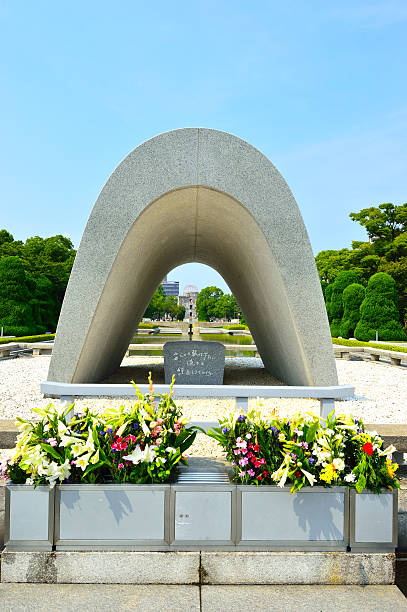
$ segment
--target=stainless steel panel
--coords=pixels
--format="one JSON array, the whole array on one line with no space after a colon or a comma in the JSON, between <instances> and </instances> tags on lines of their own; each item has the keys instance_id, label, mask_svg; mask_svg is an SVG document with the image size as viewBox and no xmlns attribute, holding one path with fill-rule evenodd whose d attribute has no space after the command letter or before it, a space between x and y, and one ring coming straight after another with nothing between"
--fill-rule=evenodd
<instances>
[{"instance_id":1,"label":"stainless steel panel","mask_svg":"<svg viewBox=\"0 0 407 612\"><path fill-rule=\"evenodd\" d=\"M60 486L59 517L59 526L58 541L70 540L103 540L107 543L111 540L156 540L163 541L165 534L165 489L155 489L154 486L140 488L136 486L107 486L99 485L86 487L82 485L78 487Z\"/></svg>"},{"instance_id":2,"label":"stainless steel panel","mask_svg":"<svg viewBox=\"0 0 407 612\"><path fill-rule=\"evenodd\" d=\"M385 543L392 542L393 538L393 510L394 496L391 494L384 494L378 495L366 493L355 494L355 525L354 536L355 542L370 542Z\"/></svg>"},{"instance_id":3,"label":"stainless steel panel","mask_svg":"<svg viewBox=\"0 0 407 612\"><path fill-rule=\"evenodd\" d=\"M289 490L256 490L242 490L241 513L242 526L241 543L248 541L342 541L345 537L345 491L301 491L291 496Z\"/></svg>"},{"instance_id":4,"label":"stainless steel panel","mask_svg":"<svg viewBox=\"0 0 407 612\"><path fill-rule=\"evenodd\" d=\"M191 543L201 541L230 541L232 537L232 490L224 491L202 490L187 490L177 490L175 494L175 541L190 541Z\"/></svg>"},{"instance_id":5,"label":"stainless steel panel","mask_svg":"<svg viewBox=\"0 0 407 612\"><path fill-rule=\"evenodd\" d=\"M48 542L49 538L49 523L50 495L52 492L48 486L34 488L34 487L22 485L24 486L12 486L8 487L9 493L9 537L11 541L41 541Z\"/></svg>"}]
</instances>

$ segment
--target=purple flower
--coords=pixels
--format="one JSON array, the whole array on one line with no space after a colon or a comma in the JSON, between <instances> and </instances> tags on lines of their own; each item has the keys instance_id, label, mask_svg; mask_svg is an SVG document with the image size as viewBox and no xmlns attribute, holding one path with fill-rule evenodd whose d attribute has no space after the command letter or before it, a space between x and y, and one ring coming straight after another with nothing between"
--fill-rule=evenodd
<instances>
[{"instance_id":1,"label":"purple flower","mask_svg":"<svg viewBox=\"0 0 407 612\"><path fill-rule=\"evenodd\" d=\"M242 423L246 420L246 416L244 415L240 415L237 420L238 422Z\"/></svg>"},{"instance_id":2,"label":"purple flower","mask_svg":"<svg viewBox=\"0 0 407 612\"><path fill-rule=\"evenodd\" d=\"M227 427L226 427L222 429L222 433L226 434L229 433L230 429Z\"/></svg>"},{"instance_id":3,"label":"purple flower","mask_svg":"<svg viewBox=\"0 0 407 612\"><path fill-rule=\"evenodd\" d=\"M315 459L311 457L308 459L308 463L312 465L315 461Z\"/></svg>"},{"instance_id":4,"label":"purple flower","mask_svg":"<svg viewBox=\"0 0 407 612\"><path fill-rule=\"evenodd\" d=\"M133 426L134 430L136 430L136 432L139 428L140 427L138 423L135 423Z\"/></svg>"}]
</instances>

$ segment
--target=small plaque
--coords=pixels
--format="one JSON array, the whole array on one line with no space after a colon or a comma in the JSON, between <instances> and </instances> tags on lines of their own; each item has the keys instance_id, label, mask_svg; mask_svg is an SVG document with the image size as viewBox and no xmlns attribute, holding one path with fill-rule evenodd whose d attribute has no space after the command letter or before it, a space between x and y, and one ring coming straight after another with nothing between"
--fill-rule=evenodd
<instances>
[{"instance_id":1,"label":"small plaque","mask_svg":"<svg viewBox=\"0 0 407 612\"><path fill-rule=\"evenodd\" d=\"M176 384L215 385L219 385L223 384L223 379L226 348L221 342L195 341L180 341L178 342L165 342L163 351L164 359L165 383L170 384L174 373Z\"/></svg>"}]
</instances>

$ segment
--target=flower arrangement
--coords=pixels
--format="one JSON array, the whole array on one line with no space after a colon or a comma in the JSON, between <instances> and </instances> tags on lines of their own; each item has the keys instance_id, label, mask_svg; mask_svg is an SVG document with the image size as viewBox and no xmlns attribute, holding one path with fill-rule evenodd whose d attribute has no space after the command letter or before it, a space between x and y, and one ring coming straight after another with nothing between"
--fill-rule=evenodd
<instances>
[{"instance_id":1,"label":"flower arrangement","mask_svg":"<svg viewBox=\"0 0 407 612\"><path fill-rule=\"evenodd\" d=\"M34 409L42 420L35 422L18 419L19 431L16 446L0 466L2 477L16 484L48 484L52 487L59 482L75 483L79 482L90 483L108 482L153 483L163 482L169 479L178 462L186 463L183 453L190 447L196 437L196 431L186 426L187 419L183 418L180 410L172 398L172 386L169 394L155 395L150 373L150 394L142 395L136 387L138 401L129 407L110 408L99 415L86 410L83 414L75 413L71 419L74 404L60 411L51 404L45 409Z\"/></svg>"},{"instance_id":2,"label":"flower arrangement","mask_svg":"<svg viewBox=\"0 0 407 612\"><path fill-rule=\"evenodd\" d=\"M393 445L383 450L383 441L376 432L366 432L363 423L357 419L336 416L332 412L326 420L310 415L297 415L291 419L280 418L275 414L271 421L262 420L259 410L253 410L246 415L238 412L232 412L219 421L220 427L209 430L208 435L217 440L224 450L233 467L235 482L247 485L275 485L283 487L290 482L292 493L304 487L317 485L327 487L338 485L353 487L360 493L364 488L379 493L382 488L399 488L399 483L395 475L398 465L390 460L395 449Z\"/></svg>"}]
</instances>

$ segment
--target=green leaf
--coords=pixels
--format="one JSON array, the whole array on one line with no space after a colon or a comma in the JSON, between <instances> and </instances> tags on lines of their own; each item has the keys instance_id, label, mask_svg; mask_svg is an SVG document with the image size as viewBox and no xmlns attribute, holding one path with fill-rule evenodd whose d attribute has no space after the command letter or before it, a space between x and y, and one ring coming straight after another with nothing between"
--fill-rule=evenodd
<instances>
[{"instance_id":1,"label":"green leaf","mask_svg":"<svg viewBox=\"0 0 407 612\"><path fill-rule=\"evenodd\" d=\"M62 459L62 457L55 449L55 448L50 445L45 443L41 443L40 445L42 449L48 453L53 457L59 461L63 460Z\"/></svg>"},{"instance_id":2,"label":"green leaf","mask_svg":"<svg viewBox=\"0 0 407 612\"><path fill-rule=\"evenodd\" d=\"M306 434L306 441L309 445L310 444L312 443L315 437L315 435L319 427L319 422L317 421L310 425Z\"/></svg>"}]
</instances>

